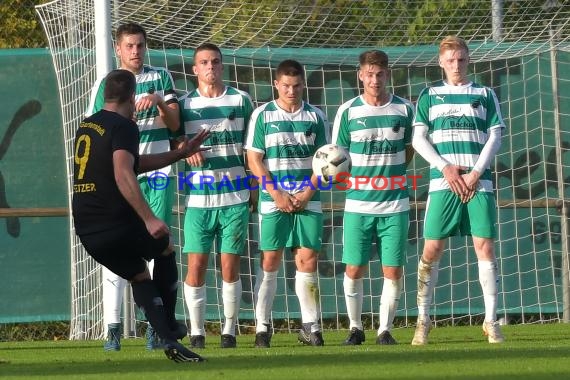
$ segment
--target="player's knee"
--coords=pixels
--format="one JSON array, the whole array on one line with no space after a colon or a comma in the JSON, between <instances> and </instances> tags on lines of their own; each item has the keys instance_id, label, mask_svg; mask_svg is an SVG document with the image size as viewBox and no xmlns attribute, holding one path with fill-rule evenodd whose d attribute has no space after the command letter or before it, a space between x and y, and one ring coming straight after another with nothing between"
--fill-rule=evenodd
<instances>
[{"instance_id":1,"label":"player's knee","mask_svg":"<svg viewBox=\"0 0 570 380\"><path fill-rule=\"evenodd\" d=\"M474 248L478 258L481 260L491 261L495 259L494 247L494 243L493 239L485 238L473 237L473 242Z\"/></svg>"},{"instance_id":2,"label":"player's knee","mask_svg":"<svg viewBox=\"0 0 570 380\"><path fill-rule=\"evenodd\" d=\"M350 278L350 279L355 280L363 278L364 274L364 273L367 268L366 266L360 266L348 265L347 263L345 270L346 275Z\"/></svg>"},{"instance_id":3,"label":"player's knee","mask_svg":"<svg viewBox=\"0 0 570 380\"><path fill-rule=\"evenodd\" d=\"M310 257L300 257L296 260L297 268L299 271L304 272L312 272L316 271L317 267L317 259L318 258L309 256Z\"/></svg>"},{"instance_id":4,"label":"player's knee","mask_svg":"<svg viewBox=\"0 0 570 380\"><path fill-rule=\"evenodd\" d=\"M240 263L238 255L228 254L221 254L221 261L222 279L226 282L231 283L236 282L239 278L240 266L239 268Z\"/></svg>"},{"instance_id":5,"label":"player's knee","mask_svg":"<svg viewBox=\"0 0 570 380\"><path fill-rule=\"evenodd\" d=\"M200 287L204 285L205 283L205 279L206 271L197 271L194 267L194 269L189 268L185 279L185 283L190 286L195 287Z\"/></svg>"},{"instance_id":6,"label":"player's knee","mask_svg":"<svg viewBox=\"0 0 570 380\"><path fill-rule=\"evenodd\" d=\"M387 266L383 266L383 274L384 278L394 281L398 281L403 275L403 267Z\"/></svg>"},{"instance_id":7,"label":"player's knee","mask_svg":"<svg viewBox=\"0 0 570 380\"><path fill-rule=\"evenodd\" d=\"M229 283L233 283L239 280L239 267L233 267L229 268L222 268L222 278L224 282Z\"/></svg>"},{"instance_id":8,"label":"player's knee","mask_svg":"<svg viewBox=\"0 0 570 380\"><path fill-rule=\"evenodd\" d=\"M431 263L432 262L437 261L441 258L443 251L445 247L445 241L441 240L426 240L424 246L422 255L422 259L427 263Z\"/></svg>"},{"instance_id":9,"label":"player's knee","mask_svg":"<svg viewBox=\"0 0 570 380\"><path fill-rule=\"evenodd\" d=\"M278 271L281 263L281 259L282 255L279 251L264 251L261 263L262 269L267 272L273 272Z\"/></svg>"}]
</instances>

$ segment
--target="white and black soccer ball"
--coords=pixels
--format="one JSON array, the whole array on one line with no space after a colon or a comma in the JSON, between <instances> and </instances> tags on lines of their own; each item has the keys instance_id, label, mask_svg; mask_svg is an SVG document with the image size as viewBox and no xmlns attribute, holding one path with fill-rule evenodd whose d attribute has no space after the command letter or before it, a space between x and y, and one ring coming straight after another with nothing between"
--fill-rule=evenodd
<instances>
[{"instance_id":1,"label":"white and black soccer ball","mask_svg":"<svg viewBox=\"0 0 570 380\"><path fill-rule=\"evenodd\" d=\"M351 158L349 152L344 148L335 144L326 144L318 149L313 156L312 167L313 171L316 176L321 178L321 181L327 183L329 182L336 183L338 174L344 172L350 173L352 166Z\"/></svg>"}]
</instances>

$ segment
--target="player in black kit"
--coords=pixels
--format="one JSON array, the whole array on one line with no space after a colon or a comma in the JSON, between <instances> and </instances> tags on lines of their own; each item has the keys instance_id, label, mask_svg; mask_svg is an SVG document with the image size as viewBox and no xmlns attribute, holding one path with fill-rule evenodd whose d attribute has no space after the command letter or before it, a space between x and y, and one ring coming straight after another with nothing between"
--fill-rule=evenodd
<instances>
[{"instance_id":1,"label":"player in black kit","mask_svg":"<svg viewBox=\"0 0 570 380\"><path fill-rule=\"evenodd\" d=\"M135 109L135 76L127 70L113 70L105 78L106 84L104 92L105 104L102 110L83 120L76 133L75 144L72 206L75 230L87 252L98 262L131 283L135 302L144 312L149 322L164 341L164 349L167 357L177 362L189 362L204 361L202 357L186 348L177 341L185 336L175 318L176 297L172 297L172 289L178 286L178 273L168 226L154 215L143 197L136 177L137 173L155 170L196 153L209 134L204 131L191 140L185 139L179 142L176 149L163 153L138 156L139 132L133 117ZM146 262L152 258L155 262L152 280Z\"/></svg>"}]
</instances>

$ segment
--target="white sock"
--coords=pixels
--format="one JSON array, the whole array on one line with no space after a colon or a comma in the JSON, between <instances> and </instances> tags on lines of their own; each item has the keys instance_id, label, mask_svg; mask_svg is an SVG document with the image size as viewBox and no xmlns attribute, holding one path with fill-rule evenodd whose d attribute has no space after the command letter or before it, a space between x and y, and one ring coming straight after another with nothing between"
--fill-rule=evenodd
<instances>
[{"instance_id":1,"label":"white sock","mask_svg":"<svg viewBox=\"0 0 570 380\"><path fill-rule=\"evenodd\" d=\"M380 301L379 319L380 323L378 331L378 335L384 331L390 331L393 326L393 321L395 316L403 286L403 277L397 280L393 280L384 278L382 293Z\"/></svg>"},{"instance_id":2,"label":"white sock","mask_svg":"<svg viewBox=\"0 0 570 380\"><path fill-rule=\"evenodd\" d=\"M295 280L295 291L300 304L302 323L304 324L311 323L311 329L316 331L320 330L319 324L320 306L320 300L317 276L316 272L309 273L296 271Z\"/></svg>"},{"instance_id":3,"label":"white sock","mask_svg":"<svg viewBox=\"0 0 570 380\"><path fill-rule=\"evenodd\" d=\"M102 267L102 272L103 282L102 286L103 294L103 312L105 336L107 333L109 323L110 324L122 323L120 317L124 292L127 284L127 281L109 270L105 267Z\"/></svg>"},{"instance_id":4,"label":"white sock","mask_svg":"<svg viewBox=\"0 0 570 380\"><path fill-rule=\"evenodd\" d=\"M222 282L222 295L225 319L222 334L227 334L235 336L235 329L239 312L242 292L242 284L240 278L234 283Z\"/></svg>"},{"instance_id":5,"label":"white sock","mask_svg":"<svg viewBox=\"0 0 570 380\"><path fill-rule=\"evenodd\" d=\"M267 272L260 269L257 274L254 292L254 297L256 321L256 333L263 332L267 332L270 324L270 320L273 303L277 288L277 277L278 271L272 272Z\"/></svg>"},{"instance_id":6,"label":"white sock","mask_svg":"<svg viewBox=\"0 0 570 380\"><path fill-rule=\"evenodd\" d=\"M497 296L498 292L497 287L497 283L498 279L497 274L497 265L496 261L478 261L479 280L480 282L483 294L485 307L485 322L496 321L497 303Z\"/></svg>"},{"instance_id":7,"label":"white sock","mask_svg":"<svg viewBox=\"0 0 570 380\"><path fill-rule=\"evenodd\" d=\"M343 285L345 297L346 308L350 323L349 328L351 329L355 327L362 331L363 329L361 317L363 300L363 279L352 279L348 277L346 273L344 275Z\"/></svg>"},{"instance_id":8,"label":"white sock","mask_svg":"<svg viewBox=\"0 0 570 380\"><path fill-rule=\"evenodd\" d=\"M439 266L439 261L435 261L430 264L425 263L421 258L418 265L417 301L418 311L418 319L425 319L429 318L429 313L433 295L434 289L437 283Z\"/></svg>"},{"instance_id":9,"label":"white sock","mask_svg":"<svg viewBox=\"0 0 570 380\"><path fill-rule=\"evenodd\" d=\"M198 287L193 287L185 283L184 284L184 294L187 307L188 307L190 319L191 329L190 335L193 336L200 335L205 336L206 334L204 324L206 305L206 289L205 285Z\"/></svg>"}]
</instances>

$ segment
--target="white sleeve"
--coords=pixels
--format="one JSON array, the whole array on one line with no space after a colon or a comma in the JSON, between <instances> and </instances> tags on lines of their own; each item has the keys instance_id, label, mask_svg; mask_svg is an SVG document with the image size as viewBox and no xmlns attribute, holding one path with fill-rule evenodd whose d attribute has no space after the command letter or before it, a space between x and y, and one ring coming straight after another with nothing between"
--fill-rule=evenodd
<instances>
[{"instance_id":1,"label":"white sleeve","mask_svg":"<svg viewBox=\"0 0 570 380\"><path fill-rule=\"evenodd\" d=\"M490 130L488 139L483 148L473 168L473 170L481 174L490 166L491 161L494 157L500 148L501 144L501 127L497 127Z\"/></svg>"},{"instance_id":2,"label":"white sleeve","mask_svg":"<svg viewBox=\"0 0 570 380\"><path fill-rule=\"evenodd\" d=\"M89 103L85 112L84 117L88 117L92 115L96 112L95 109L95 103L97 94L101 85L102 81L105 78L98 78L92 87L91 91Z\"/></svg>"},{"instance_id":3,"label":"white sleeve","mask_svg":"<svg viewBox=\"0 0 570 380\"><path fill-rule=\"evenodd\" d=\"M330 144L331 142L331 124L328 120L328 118L326 114L320 109L316 107L315 107L319 112L323 121L326 144Z\"/></svg>"},{"instance_id":4,"label":"white sleeve","mask_svg":"<svg viewBox=\"0 0 570 380\"><path fill-rule=\"evenodd\" d=\"M336 144L340 128L340 124L341 112L337 112L337 113L335 116L335 117L332 128L332 133L331 142L334 144Z\"/></svg>"},{"instance_id":5,"label":"white sleeve","mask_svg":"<svg viewBox=\"0 0 570 380\"><path fill-rule=\"evenodd\" d=\"M412 145L415 151L423 157L432 167L436 167L438 170L442 171L444 167L450 164L450 163L440 156L436 151L432 145L427 139L428 127L423 124L415 124L413 130Z\"/></svg>"}]
</instances>

